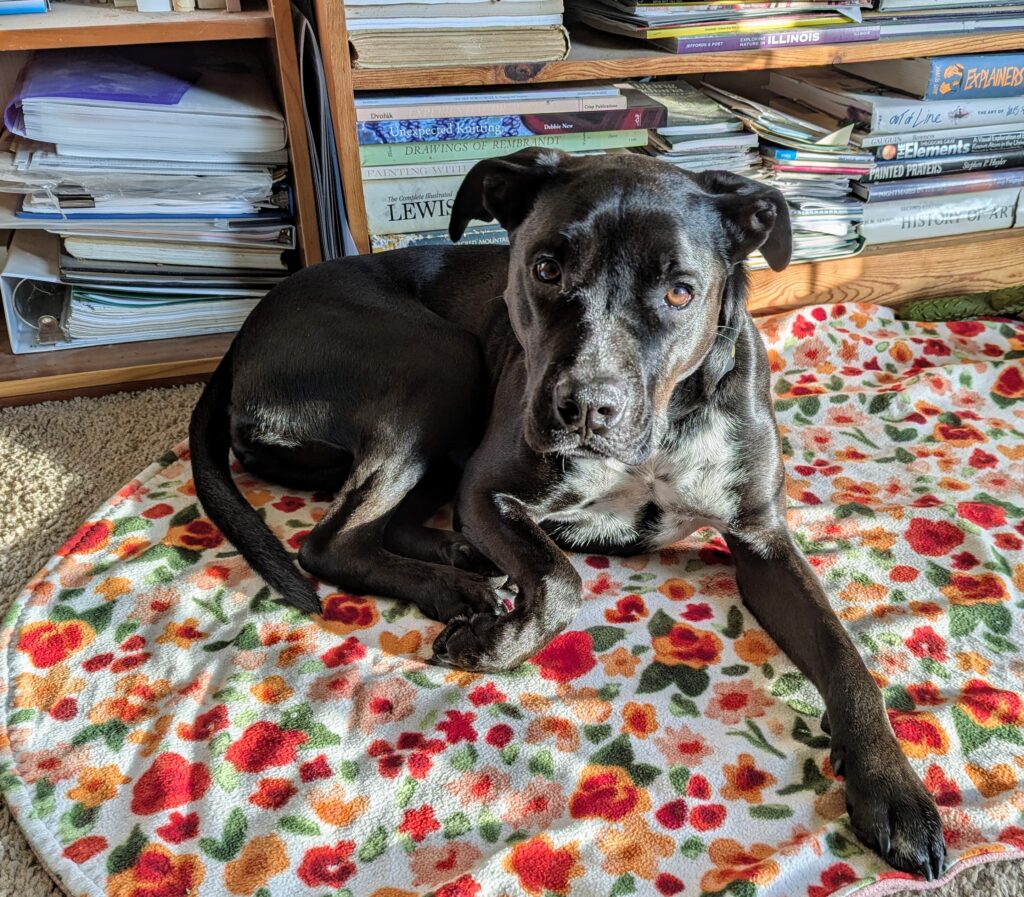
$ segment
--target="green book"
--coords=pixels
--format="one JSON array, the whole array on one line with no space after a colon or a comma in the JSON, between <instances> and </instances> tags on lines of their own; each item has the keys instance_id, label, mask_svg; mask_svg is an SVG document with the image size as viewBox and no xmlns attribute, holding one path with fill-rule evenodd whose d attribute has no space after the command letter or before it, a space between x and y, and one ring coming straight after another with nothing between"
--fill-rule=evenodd
<instances>
[{"instance_id":1,"label":"green book","mask_svg":"<svg viewBox=\"0 0 1024 897\"><path fill-rule=\"evenodd\" d=\"M361 163L368 166L401 165L487 158L509 154L525 148L537 146L575 152L641 146L646 145L648 140L647 129L595 132L580 132L557 135L536 135L501 138L392 144L374 144L360 146Z\"/></svg>"}]
</instances>

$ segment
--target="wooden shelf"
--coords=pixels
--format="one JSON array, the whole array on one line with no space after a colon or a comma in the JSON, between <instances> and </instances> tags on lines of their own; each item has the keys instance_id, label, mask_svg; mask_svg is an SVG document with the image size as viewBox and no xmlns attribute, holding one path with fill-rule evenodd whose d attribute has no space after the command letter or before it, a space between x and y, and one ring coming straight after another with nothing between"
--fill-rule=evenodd
<instances>
[{"instance_id":1,"label":"wooden shelf","mask_svg":"<svg viewBox=\"0 0 1024 897\"><path fill-rule=\"evenodd\" d=\"M30 50L56 48L260 38L274 38L274 19L265 2L254 0L240 12L228 13L223 10L198 10L186 13L141 13L134 9L55 0L49 13L5 16L0 19L0 50Z\"/></svg>"},{"instance_id":2,"label":"wooden shelf","mask_svg":"<svg viewBox=\"0 0 1024 897\"><path fill-rule=\"evenodd\" d=\"M115 391L137 386L201 379L213 371L233 339L233 333L142 342L18 355L11 354L7 337L4 333L0 346L0 405L105 391Z\"/></svg>"},{"instance_id":3,"label":"wooden shelf","mask_svg":"<svg viewBox=\"0 0 1024 897\"><path fill-rule=\"evenodd\" d=\"M1024 33L1009 31L903 39L887 39L870 42L796 47L772 50L678 55L654 48L642 41L624 38L576 25L571 30L572 48L568 58L560 62L382 69L352 69L352 85L355 90L403 89L484 85L511 85L532 83L768 69L786 67L825 65L840 62L858 62L900 58L1000 51L1024 48Z\"/></svg>"}]
</instances>

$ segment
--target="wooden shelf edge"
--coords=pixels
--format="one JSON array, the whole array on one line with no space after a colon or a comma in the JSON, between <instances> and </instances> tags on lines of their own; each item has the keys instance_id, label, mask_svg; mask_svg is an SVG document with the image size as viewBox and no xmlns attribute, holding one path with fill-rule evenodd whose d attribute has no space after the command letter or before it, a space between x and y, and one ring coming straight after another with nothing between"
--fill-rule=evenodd
<instances>
[{"instance_id":1,"label":"wooden shelf edge","mask_svg":"<svg viewBox=\"0 0 1024 897\"><path fill-rule=\"evenodd\" d=\"M766 269L752 272L749 308L756 315L794 310L810 304L850 302L895 305L907 301L988 291L1024 283L1024 229L1010 229L931 239L883 244L867 248L858 256L826 262L793 265L779 274Z\"/></svg>"},{"instance_id":2,"label":"wooden shelf edge","mask_svg":"<svg viewBox=\"0 0 1024 897\"><path fill-rule=\"evenodd\" d=\"M828 65L839 62L859 62L912 57L999 51L1024 48L1024 34L1020 30L899 39L894 38L858 43L805 46L772 50L676 55L653 48L641 41L605 34L580 26L572 26L573 48L568 58L559 62L380 69L352 68L352 83L355 90L372 90L491 85L519 85L532 83L768 69L787 67Z\"/></svg>"},{"instance_id":3,"label":"wooden shelf edge","mask_svg":"<svg viewBox=\"0 0 1024 897\"><path fill-rule=\"evenodd\" d=\"M19 355L11 354L5 338L0 353L0 405L44 400L52 397L121 390L133 386L146 386L204 378L213 371L235 336L229 333L190 338L151 341Z\"/></svg>"},{"instance_id":4,"label":"wooden shelf edge","mask_svg":"<svg viewBox=\"0 0 1024 897\"><path fill-rule=\"evenodd\" d=\"M60 2L48 13L0 17L0 51L145 44L174 42L266 38L274 37L274 20L271 12L266 6L230 13L220 10L198 10L186 13L141 13L135 10Z\"/></svg>"}]
</instances>

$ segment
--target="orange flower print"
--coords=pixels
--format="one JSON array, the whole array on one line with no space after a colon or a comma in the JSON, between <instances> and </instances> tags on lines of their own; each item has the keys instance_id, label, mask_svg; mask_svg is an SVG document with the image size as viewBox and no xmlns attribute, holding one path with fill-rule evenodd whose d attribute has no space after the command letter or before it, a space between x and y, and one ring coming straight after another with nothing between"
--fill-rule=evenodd
<instances>
[{"instance_id":1,"label":"orange flower print","mask_svg":"<svg viewBox=\"0 0 1024 897\"><path fill-rule=\"evenodd\" d=\"M491 764L481 769L466 771L445 785L445 789L459 800L460 804L466 809L483 804L495 803L510 787L512 780L509 775Z\"/></svg>"},{"instance_id":2,"label":"orange flower print","mask_svg":"<svg viewBox=\"0 0 1024 897\"><path fill-rule=\"evenodd\" d=\"M107 881L107 897L196 897L206 873L202 861L195 855L174 856L163 844L153 843L145 846L140 852L133 865L126 869L109 877Z\"/></svg>"},{"instance_id":3,"label":"orange flower print","mask_svg":"<svg viewBox=\"0 0 1024 897\"><path fill-rule=\"evenodd\" d=\"M49 668L45 674L40 676L32 673L18 673L15 679L14 694L14 704L16 708L26 707L48 712L56 712L60 719L60 707L69 706L66 701L74 701L73 696L84 688L86 680L82 677L71 676L67 663L60 663Z\"/></svg>"},{"instance_id":4,"label":"orange flower print","mask_svg":"<svg viewBox=\"0 0 1024 897\"><path fill-rule=\"evenodd\" d=\"M697 629L684 623L676 623L666 635L655 637L652 642L656 661L662 664L671 666L684 665L697 670L718 662L722 647L721 639L713 631Z\"/></svg>"},{"instance_id":5,"label":"orange flower print","mask_svg":"<svg viewBox=\"0 0 1024 897\"><path fill-rule=\"evenodd\" d=\"M207 638L208 633L198 630L198 620L192 616L182 622L170 621L165 625L163 633L155 640L159 643L172 644L183 650L192 649L193 643Z\"/></svg>"},{"instance_id":6,"label":"orange flower print","mask_svg":"<svg viewBox=\"0 0 1024 897\"><path fill-rule=\"evenodd\" d=\"M1007 764L1001 763L995 765L989 769L973 764L966 764L965 770L981 795L987 800L1006 792L1017 789L1018 785L1018 779L1013 769Z\"/></svg>"},{"instance_id":7,"label":"orange flower print","mask_svg":"<svg viewBox=\"0 0 1024 897\"><path fill-rule=\"evenodd\" d=\"M570 815L575 818L600 818L612 822L617 822L632 814L646 812L651 805L646 791L636 786L626 770L617 766L588 765L582 772L576 790L569 800Z\"/></svg>"},{"instance_id":8,"label":"orange flower print","mask_svg":"<svg viewBox=\"0 0 1024 897\"><path fill-rule=\"evenodd\" d=\"M294 694L293 690L281 676L271 675L250 687L250 691L257 700L264 704L275 705L286 701Z\"/></svg>"},{"instance_id":9,"label":"orange flower print","mask_svg":"<svg viewBox=\"0 0 1024 897\"><path fill-rule=\"evenodd\" d=\"M915 759L925 759L930 755L945 755L949 748L948 737L938 720L933 714L921 712L906 712L889 709L888 713L891 726L905 754Z\"/></svg>"},{"instance_id":10,"label":"orange flower print","mask_svg":"<svg viewBox=\"0 0 1024 897\"><path fill-rule=\"evenodd\" d=\"M757 666L762 665L778 654L779 649L767 633L759 629L747 629L733 644L734 649L742 661Z\"/></svg>"},{"instance_id":11,"label":"orange flower print","mask_svg":"<svg viewBox=\"0 0 1024 897\"><path fill-rule=\"evenodd\" d=\"M51 667L69 658L92 643L95 637L95 631L91 625L81 620L70 620L53 622L47 620L28 623L21 628L17 646L19 650L29 655L32 665L39 669Z\"/></svg>"},{"instance_id":12,"label":"orange flower print","mask_svg":"<svg viewBox=\"0 0 1024 897\"><path fill-rule=\"evenodd\" d=\"M451 881L474 867L482 855L475 846L465 840L456 840L440 846L424 846L416 848L408 861L414 877L412 883L415 887L424 887L431 888Z\"/></svg>"},{"instance_id":13,"label":"orange flower print","mask_svg":"<svg viewBox=\"0 0 1024 897\"><path fill-rule=\"evenodd\" d=\"M219 547L224 541L224 537L211 521L203 517L197 517L188 523L172 527L168 531L163 540L165 544L193 551L211 550Z\"/></svg>"},{"instance_id":14,"label":"orange flower print","mask_svg":"<svg viewBox=\"0 0 1024 897\"><path fill-rule=\"evenodd\" d=\"M766 844L754 844L747 850L736 840L720 838L712 841L708 849L708 856L716 866L701 877L700 886L704 891L715 892L722 891L735 881L749 881L762 887L767 885L778 875L779 869L778 863L769 858L774 855L774 849Z\"/></svg>"},{"instance_id":15,"label":"orange flower print","mask_svg":"<svg viewBox=\"0 0 1024 897\"><path fill-rule=\"evenodd\" d=\"M986 442L986 436L971 424L958 424L939 423L934 428L933 435L939 441L955 447L968 447L975 443Z\"/></svg>"},{"instance_id":16,"label":"orange flower print","mask_svg":"<svg viewBox=\"0 0 1024 897\"><path fill-rule=\"evenodd\" d=\"M333 785L317 789L310 793L307 799L310 807L321 821L336 827L345 827L356 821L365 812L370 800L364 795L359 795L349 800L343 786L339 783Z\"/></svg>"},{"instance_id":17,"label":"orange flower print","mask_svg":"<svg viewBox=\"0 0 1024 897\"><path fill-rule=\"evenodd\" d=\"M690 583L683 579L674 578L666 580L657 590L671 600L678 601L687 600L695 594L695 587Z\"/></svg>"},{"instance_id":18,"label":"orange flower print","mask_svg":"<svg viewBox=\"0 0 1024 897\"><path fill-rule=\"evenodd\" d=\"M630 701L625 704L622 711L623 723L622 732L633 735L638 738L644 739L658 730L655 707L649 703L639 703Z\"/></svg>"},{"instance_id":19,"label":"orange flower print","mask_svg":"<svg viewBox=\"0 0 1024 897\"><path fill-rule=\"evenodd\" d=\"M610 652L599 657L604 669L605 675L609 677L616 676L621 676L625 678L632 678L641 659L622 646L618 646Z\"/></svg>"},{"instance_id":20,"label":"orange flower print","mask_svg":"<svg viewBox=\"0 0 1024 897\"><path fill-rule=\"evenodd\" d=\"M1018 726L1024 724L1024 699L1017 693L996 688L979 679L973 679L964 685L956 705L962 710L978 725L988 729L998 728L1005 725Z\"/></svg>"},{"instance_id":21,"label":"orange flower print","mask_svg":"<svg viewBox=\"0 0 1024 897\"><path fill-rule=\"evenodd\" d=\"M69 790L67 794L68 799L79 802L89 808L95 808L116 796L121 786L131 781L128 777L123 776L117 765L109 764L102 767L82 769L79 773L76 787Z\"/></svg>"},{"instance_id":22,"label":"orange flower print","mask_svg":"<svg viewBox=\"0 0 1024 897\"><path fill-rule=\"evenodd\" d=\"M167 679L150 679L144 672L135 672L117 677L114 686L114 695L100 700L89 712L89 721L96 724L101 724L112 719L117 719L128 724L134 724L150 718L156 713L157 704L171 692L171 686Z\"/></svg>"},{"instance_id":23,"label":"orange flower print","mask_svg":"<svg viewBox=\"0 0 1024 897\"><path fill-rule=\"evenodd\" d=\"M1005 583L999 575L988 572L976 575L972 574L954 572L948 584L940 590L952 603L963 605L998 603L1007 600L1009 596Z\"/></svg>"},{"instance_id":24,"label":"orange flower print","mask_svg":"<svg viewBox=\"0 0 1024 897\"><path fill-rule=\"evenodd\" d=\"M322 601L323 615L314 617L322 628L336 635L346 635L357 630L370 628L378 622L379 614L375 600L343 593L332 593Z\"/></svg>"},{"instance_id":25,"label":"orange flower print","mask_svg":"<svg viewBox=\"0 0 1024 897\"><path fill-rule=\"evenodd\" d=\"M737 765L725 764L723 770L727 784L721 788L721 796L727 800L743 800L750 804L762 804L762 790L776 783L776 778L768 772L757 769L752 755L744 753L739 755Z\"/></svg>"},{"instance_id":26,"label":"orange flower print","mask_svg":"<svg viewBox=\"0 0 1024 897\"><path fill-rule=\"evenodd\" d=\"M627 874L632 874L647 880L653 879L657 874L661 859L671 857L675 851L675 843L671 838L653 831L643 816L634 816L621 828L604 828L597 840L598 847L606 856L601 868L615 877Z\"/></svg>"},{"instance_id":27,"label":"orange flower print","mask_svg":"<svg viewBox=\"0 0 1024 897\"><path fill-rule=\"evenodd\" d=\"M288 856L284 843L276 834L254 838L245 845L238 856L224 866L224 883L230 893L237 895L249 895L265 885L268 881L288 868L289 864Z\"/></svg>"},{"instance_id":28,"label":"orange flower print","mask_svg":"<svg viewBox=\"0 0 1024 897\"><path fill-rule=\"evenodd\" d=\"M554 820L561 816L566 804L565 796L561 785L555 782L550 782L541 776L536 776L520 791L512 791L506 795L505 808L502 813L502 819L515 830L542 831L548 828Z\"/></svg>"},{"instance_id":29,"label":"orange flower print","mask_svg":"<svg viewBox=\"0 0 1024 897\"><path fill-rule=\"evenodd\" d=\"M579 734L576 724L564 717L545 715L536 718L531 722L526 734L526 742L532 744L539 743L553 737L558 750L564 752L575 752L579 745Z\"/></svg>"},{"instance_id":30,"label":"orange flower print","mask_svg":"<svg viewBox=\"0 0 1024 897\"><path fill-rule=\"evenodd\" d=\"M585 871L579 860L578 842L572 842L562 847L556 847L548 835L539 835L529 840L516 844L504 860L504 869L517 876L522 889L532 897L552 893L562 897L568 893L573 879L582 875Z\"/></svg>"}]
</instances>

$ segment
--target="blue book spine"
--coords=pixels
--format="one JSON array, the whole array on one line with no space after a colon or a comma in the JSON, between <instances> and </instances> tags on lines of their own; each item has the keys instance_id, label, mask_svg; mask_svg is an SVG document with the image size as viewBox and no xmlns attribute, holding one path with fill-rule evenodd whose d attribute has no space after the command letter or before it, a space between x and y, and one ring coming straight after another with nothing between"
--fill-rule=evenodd
<instances>
[{"instance_id":1,"label":"blue book spine","mask_svg":"<svg viewBox=\"0 0 1024 897\"><path fill-rule=\"evenodd\" d=\"M48 4L47 0L3 0L0 4L0 15L20 14L31 13L43 13L48 11Z\"/></svg>"},{"instance_id":2,"label":"blue book spine","mask_svg":"<svg viewBox=\"0 0 1024 897\"><path fill-rule=\"evenodd\" d=\"M1001 98L1024 94L1024 52L1002 53L937 57L931 60L931 71L927 90L923 98L932 100L984 98Z\"/></svg>"}]
</instances>

